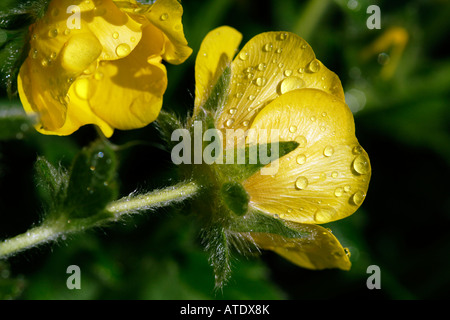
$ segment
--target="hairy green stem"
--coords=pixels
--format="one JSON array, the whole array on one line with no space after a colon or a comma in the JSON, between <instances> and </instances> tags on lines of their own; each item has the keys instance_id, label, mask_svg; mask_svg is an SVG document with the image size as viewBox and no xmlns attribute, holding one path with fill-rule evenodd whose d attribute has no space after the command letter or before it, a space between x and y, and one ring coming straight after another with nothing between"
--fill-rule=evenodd
<instances>
[{"instance_id":1,"label":"hairy green stem","mask_svg":"<svg viewBox=\"0 0 450 320\"><path fill-rule=\"evenodd\" d=\"M160 207L175 203L180 202L197 194L201 187L196 182L186 182L160 190L153 191L145 194L136 195L132 195L113 202L107 205L105 213L82 219L63 221L45 221L42 225L32 228L26 232L9 239L0 242L0 259L14 254L21 251L58 239L63 234L83 231L89 228L105 224L117 220L126 215L138 213L143 211Z\"/></svg>"}]
</instances>

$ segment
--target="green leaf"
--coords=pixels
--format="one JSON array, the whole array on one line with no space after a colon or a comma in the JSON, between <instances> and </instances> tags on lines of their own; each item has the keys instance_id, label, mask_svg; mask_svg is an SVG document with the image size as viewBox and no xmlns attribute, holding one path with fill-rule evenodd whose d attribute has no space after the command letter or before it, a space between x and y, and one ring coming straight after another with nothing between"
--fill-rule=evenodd
<instances>
[{"instance_id":1,"label":"green leaf","mask_svg":"<svg viewBox=\"0 0 450 320\"><path fill-rule=\"evenodd\" d=\"M67 189L67 194L64 206L69 214L69 218L87 218L103 211L106 205L117 197L117 190L115 181L117 162L114 151L107 145L103 142L97 141L89 147L83 149L74 160L70 173L70 177Z\"/></svg>"}]
</instances>

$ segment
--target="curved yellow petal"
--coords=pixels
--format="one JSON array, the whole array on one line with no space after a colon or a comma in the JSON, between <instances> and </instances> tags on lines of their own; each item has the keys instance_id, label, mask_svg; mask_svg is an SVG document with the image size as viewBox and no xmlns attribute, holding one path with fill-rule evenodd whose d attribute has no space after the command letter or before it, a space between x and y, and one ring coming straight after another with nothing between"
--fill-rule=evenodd
<instances>
[{"instance_id":1,"label":"curved yellow petal","mask_svg":"<svg viewBox=\"0 0 450 320\"><path fill-rule=\"evenodd\" d=\"M247 239L256 244L260 248L273 251L295 264L305 268L316 270L331 268L338 268L344 270L349 270L351 266L348 249L344 249L334 235L328 230L318 225L298 224L286 222L291 228L301 232L307 232L311 234L311 237L306 239L302 238L287 238L279 235L266 233L258 233L254 232L243 234Z\"/></svg>"},{"instance_id":2,"label":"curved yellow petal","mask_svg":"<svg viewBox=\"0 0 450 320\"><path fill-rule=\"evenodd\" d=\"M163 32L166 39L165 44L165 51L163 55L164 60L172 64L179 64L185 61L189 57L193 50L189 47L183 31L182 19L183 9L180 3L176 0L158 0L153 4L145 14L149 21Z\"/></svg>"},{"instance_id":3,"label":"curved yellow petal","mask_svg":"<svg viewBox=\"0 0 450 320\"><path fill-rule=\"evenodd\" d=\"M247 127L251 121L261 109L282 94L298 88L316 88L332 94L338 99L344 101L344 95L341 83L337 75L325 67L316 57L310 46L301 38L293 33L285 32L268 32L257 35L248 42L232 62L232 77L230 87L230 95L223 111L216 123L217 129L234 129Z\"/></svg>"},{"instance_id":4,"label":"curved yellow petal","mask_svg":"<svg viewBox=\"0 0 450 320\"><path fill-rule=\"evenodd\" d=\"M233 28L226 26L222 26L209 32L203 40L196 59L195 68L195 91L194 116L198 113L198 109L204 104L210 94L212 88L216 83L218 79L222 74L227 65L229 65L236 53L239 45L242 39L242 34Z\"/></svg>"},{"instance_id":5,"label":"curved yellow petal","mask_svg":"<svg viewBox=\"0 0 450 320\"><path fill-rule=\"evenodd\" d=\"M254 120L250 128L257 130L279 129L279 140L284 141L296 141L300 144L294 151L279 159L279 166L276 175L262 175L260 171L242 183L250 197L250 206L272 215L277 214L284 219L302 223L325 223L343 218L355 212L362 203L367 191L371 173L371 169L368 155L360 146L355 136L353 116L346 104L332 95L318 89L302 89L289 92L279 97L261 111Z\"/></svg>"},{"instance_id":6,"label":"curved yellow petal","mask_svg":"<svg viewBox=\"0 0 450 320\"><path fill-rule=\"evenodd\" d=\"M120 60L101 62L90 84L89 103L95 114L104 120L112 127L124 130L140 128L155 120L161 108L163 95L167 86L167 79L165 66L161 62L162 41L158 41L162 38L161 32L150 24L143 29L143 38L149 41L141 41L128 57Z\"/></svg>"},{"instance_id":7,"label":"curved yellow petal","mask_svg":"<svg viewBox=\"0 0 450 320\"><path fill-rule=\"evenodd\" d=\"M50 130L60 128L64 123L67 109L65 105L54 99L52 93L45 86L45 80L41 79L45 76L39 69L35 70L35 65L30 63L30 59L26 59L22 65L18 77L18 90L20 99L27 114L32 115L38 115L41 124L36 124L36 129L41 128L43 123L45 123L46 128Z\"/></svg>"},{"instance_id":8,"label":"curved yellow petal","mask_svg":"<svg viewBox=\"0 0 450 320\"><path fill-rule=\"evenodd\" d=\"M106 0L97 3L93 1L82 1L80 4L81 12L80 16L83 22L81 29L88 28L97 38L102 45L103 49L100 58L102 60L112 60L124 58L127 55L135 48L141 39L142 24L131 18L125 13L120 10L112 0Z\"/></svg>"}]
</instances>

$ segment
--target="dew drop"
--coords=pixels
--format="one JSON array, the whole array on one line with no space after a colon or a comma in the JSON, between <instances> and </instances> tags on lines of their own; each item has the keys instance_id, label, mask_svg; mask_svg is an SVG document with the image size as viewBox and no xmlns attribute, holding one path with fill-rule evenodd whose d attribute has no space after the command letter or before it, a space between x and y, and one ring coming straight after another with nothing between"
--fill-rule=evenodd
<instances>
[{"instance_id":1,"label":"dew drop","mask_svg":"<svg viewBox=\"0 0 450 320\"><path fill-rule=\"evenodd\" d=\"M298 71L300 74L303 74L305 70L304 68L299 68Z\"/></svg>"},{"instance_id":2,"label":"dew drop","mask_svg":"<svg viewBox=\"0 0 450 320\"><path fill-rule=\"evenodd\" d=\"M242 122L242 124L245 128L246 127L249 125L249 121L246 120Z\"/></svg>"},{"instance_id":3,"label":"dew drop","mask_svg":"<svg viewBox=\"0 0 450 320\"><path fill-rule=\"evenodd\" d=\"M334 152L334 148L331 146L327 146L325 147L323 152L324 156L328 157L332 156Z\"/></svg>"},{"instance_id":4,"label":"dew drop","mask_svg":"<svg viewBox=\"0 0 450 320\"><path fill-rule=\"evenodd\" d=\"M345 187L344 185L344 192L348 193L349 192L351 191L351 186L350 185L346 185Z\"/></svg>"},{"instance_id":5,"label":"dew drop","mask_svg":"<svg viewBox=\"0 0 450 320\"><path fill-rule=\"evenodd\" d=\"M284 71L284 75L287 77L291 76L292 74L292 70L287 69L287 70Z\"/></svg>"},{"instance_id":6,"label":"dew drop","mask_svg":"<svg viewBox=\"0 0 450 320\"><path fill-rule=\"evenodd\" d=\"M90 166L90 170L93 171L97 170L96 169L96 167L94 166Z\"/></svg>"},{"instance_id":7,"label":"dew drop","mask_svg":"<svg viewBox=\"0 0 450 320\"><path fill-rule=\"evenodd\" d=\"M320 69L320 65L317 59L312 60L309 64L308 67L308 68L310 72L315 73L319 71Z\"/></svg>"},{"instance_id":8,"label":"dew drop","mask_svg":"<svg viewBox=\"0 0 450 320\"><path fill-rule=\"evenodd\" d=\"M308 185L308 179L306 177L302 176L298 177L295 183L295 187L300 190L305 189Z\"/></svg>"},{"instance_id":9,"label":"dew drop","mask_svg":"<svg viewBox=\"0 0 450 320\"><path fill-rule=\"evenodd\" d=\"M164 14L161 14L160 19L162 21L166 21L169 17L170 16L166 13L162 13Z\"/></svg>"},{"instance_id":10,"label":"dew drop","mask_svg":"<svg viewBox=\"0 0 450 320\"><path fill-rule=\"evenodd\" d=\"M71 30L68 28L67 27L64 31L64 35L68 36L70 34Z\"/></svg>"},{"instance_id":11,"label":"dew drop","mask_svg":"<svg viewBox=\"0 0 450 320\"><path fill-rule=\"evenodd\" d=\"M370 167L368 159L363 155L358 155L354 160L352 164L354 170L359 174L366 174L370 171Z\"/></svg>"},{"instance_id":12,"label":"dew drop","mask_svg":"<svg viewBox=\"0 0 450 320\"><path fill-rule=\"evenodd\" d=\"M334 194L337 197L339 197L343 195L344 193L344 189L341 187L339 187L335 189Z\"/></svg>"},{"instance_id":13,"label":"dew drop","mask_svg":"<svg viewBox=\"0 0 450 320\"><path fill-rule=\"evenodd\" d=\"M55 27L55 29L51 29L48 34L49 37L54 38L58 35L58 31Z\"/></svg>"},{"instance_id":14,"label":"dew drop","mask_svg":"<svg viewBox=\"0 0 450 320\"><path fill-rule=\"evenodd\" d=\"M255 99L255 96L253 95L249 95L248 98L251 102L252 101Z\"/></svg>"},{"instance_id":15,"label":"dew drop","mask_svg":"<svg viewBox=\"0 0 450 320\"><path fill-rule=\"evenodd\" d=\"M241 52L239 55L239 59L243 61L247 60L248 58L248 53L246 52Z\"/></svg>"},{"instance_id":16,"label":"dew drop","mask_svg":"<svg viewBox=\"0 0 450 320\"><path fill-rule=\"evenodd\" d=\"M35 59L36 59L38 55L38 52L35 48L32 52L32 58Z\"/></svg>"},{"instance_id":17,"label":"dew drop","mask_svg":"<svg viewBox=\"0 0 450 320\"><path fill-rule=\"evenodd\" d=\"M289 131L292 133L295 133L297 131L297 127L293 125L289 127Z\"/></svg>"},{"instance_id":18,"label":"dew drop","mask_svg":"<svg viewBox=\"0 0 450 320\"><path fill-rule=\"evenodd\" d=\"M119 45L118 45L116 49L116 54L120 57L124 57L130 54L131 50L130 46L128 44L124 43L123 43Z\"/></svg>"},{"instance_id":19,"label":"dew drop","mask_svg":"<svg viewBox=\"0 0 450 320\"><path fill-rule=\"evenodd\" d=\"M231 108L229 111L230 114L235 114L237 110L236 108Z\"/></svg>"},{"instance_id":20,"label":"dew drop","mask_svg":"<svg viewBox=\"0 0 450 320\"><path fill-rule=\"evenodd\" d=\"M337 178L338 176L338 172L337 171L333 171L331 174L332 179L333 178Z\"/></svg>"},{"instance_id":21,"label":"dew drop","mask_svg":"<svg viewBox=\"0 0 450 320\"><path fill-rule=\"evenodd\" d=\"M353 204L358 206L361 205L364 200L365 196L364 192L358 191L352 195L351 200Z\"/></svg>"},{"instance_id":22,"label":"dew drop","mask_svg":"<svg viewBox=\"0 0 450 320\"><path fill-rule=\"evenodd\" d=\"M280 95L293 90L303 88L304 86L304 82L301 78L293 76L283 79L280 83L278 89Z\"/></svg>"},{"instance_id":23,"label":"dew drop","mask_svg":"<svg viewBox=\"0 0 450 320\"><path fill-rule=\"evenodd\" d=\"M266 69L267 65L264 63L260 63L257 68L259 71L264 71Z\"/></svg>"},{"instance_id":24,"label":"dew drop","mask_svg":"<svg viewBox=\"0 0 450 320\"><path fill-rule=\"evenodd\" d=\"M272 216L276 219L279 219L281 217L277 214L275 214Z\"/></svg>"},{"instance_id":25,"label":"dew drop","mask_svg":"<svg viewBox=\"0 0 450 320\"><path fill-rule=\"evenodd\" d=\"M346 247L344 248L344 252L349 259L351 257L351 253L349 249Z\"/></svg>"},{"instance_id":26,"label":"dew drop","mask_svg":"<svg viewBox=\"0 0 450 320\"><path fill-rule=\"evenodd\" d=\"M232 126L234 122L234 120L235 119L231 118L226 121L226 125L228 128Z\"/></svg>"},{"instance_id":27,"label":"dew drop","mask_svg":"<svg viewBox=\"0 0 450 320\"><path fill-rule=\"evenodd\" d=\"M104 157L104 153L102 152L98 152L96 156L98 157L96 158L103 158Z\"/></svg>"},{"instance_id":28,"label":"dew drop","mask_svg":"<svg viewBox=\"0 0 450 320\"><path fill-rule=\"evenodd\" d=\"M306 147L307 143L307 139L304 136L300 135L295 138L295 141L299 143L299 146L297 147L302 147L300 148Z\"/></svg>"},{"instance_id":29,"label":"dew drop","mask_svg":"<svg viewBox=\"0 0 450 320\"><path fill-rule=\"evenodd\" d=\"M118 39L119 37L119 33L118 32L114 32L112 35L112 36L114 39Z\"/></svg>"},{"instance_id":30,"label":"dew drop","mask_svg":"<svg viewBox=\"0 0 450 320\"><path fill-rule=\"evenodd\" d=\"M288 35L287 33L280 33L278 37L279 40L283 41L287 39Z\"/></svg>"},{"instance_id":31,"label":"dew drop","mask_svg":"<svg viewBox=\"0 0 450 320\"><path fill-rule=\"evenodd\" d=\"M266 79L263 77L258 77L255 82L256 85L260 87L264 86L266 83Z\"/></svg>"},{"instance_id":32,"label":"dew drop","mask_svg":"<svg viewBox=\"0 0 450 320\"><path fill-rule=\"evenodd\" d=\"M305 163L306 161L306 156L305 154L301 154L297 156L296 159L297 164L300 164L301 165Z\"/></svg>"},{"instance_id":33,"label":"dew drop","mask_svg":"<svg viewBox=\"0 0 450 320\"><path fill-rule=\"evenodd\" d=\"M278 50L277 48L275 52L278 54L281 54L283 50L282 48L278 48Z\"/></svg>"},{"instance_id":34,"label":"dew drop","mask_svg":"<svg viewBox=\"0 0 450 320\"><path fill-rule=\"evenodd\" d=\"M353 154L358 155L362 153L362 147L360 146L355 146L352 150Z\"/></svg>"},{"instance_id":35,"label":"dew drop","mask_svg":"<svg viewBox=\"0 0 450 320\"><path fill-rule=\"evenodd\" d=\"M273 44L271 43L266 43L263 48L263 51L268 52L272 51L273 49Z\"/></svg>"},{"instance_id":36,"label":"dew drop","mask_svg":"<svg viewBox=\"0 0 450 320\"><path fill-rule=\"evenodd\" d=\"M314 215L314 220L319 223L325 223L330 221L334 215L336 210L332 209L318 208Z\"/></svg>"}]
</instances>

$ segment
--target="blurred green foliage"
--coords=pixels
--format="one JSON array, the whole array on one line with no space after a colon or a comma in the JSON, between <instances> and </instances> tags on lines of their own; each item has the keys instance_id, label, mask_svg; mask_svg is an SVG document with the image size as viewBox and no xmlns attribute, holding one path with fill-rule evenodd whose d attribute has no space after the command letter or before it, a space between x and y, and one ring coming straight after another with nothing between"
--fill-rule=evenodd
<instances>
[{"instance_id":1,"label":"blurred green foliage","mask_svg":"<svg viewBox=\"0 0 450 320\"><path fill-rule=\"evenodd\" d=\"M0 298L37 299L306 299L360 298L381 299L448 299L450 291L450 233L444 228L450 221L450 199L448 195L450 176L450 59L446 46L450 30L450 2L443 0L379 1L359 0L311 1L288 0L185 0L183 20L186 36L194 53L184 65L168 67L169 87L165 96L164 108L175 112L183 119L193 109L195 55L205 34L215 27L228 24L243 33L243 44L258 33L279 30L292 31L305 38L311 45L320 61L339 75L346 93L347 102L354 112L357 137L370 156L373 174L366 201L354 216L327 225L351 253L352 269L348 272L338 270L312 271L299 268L272 253L264 252L262 258L235 256L231 281L222 291L214 292L214 276L206 254L200 244L198 228L188 215L189 203L128 219L126 223L80 234L54 244L31 250L0 263ZM21 112L18 100L8 101L4 89L0 106L0 238L7 238L23 232L40 221L43 208L41 197L33 179L33 167L38 155L44 156L55 166L69 166L77 152L96 138L95 129L86 126L68 138L36 134ZM143 129L115 133L111 142L125 146L118 151L120 194L159 188L176 182L174 167L155 127L151 125ZM406 31L409 41L394 66L395 47L389 45L364 60L361 55L391 27L399 27ZM82 273L82 290L68 290L66 269L71 264L79 265ZM381 290L370 290L366 288L367 268L372 263L381 268ZM368 30L366 8L373 3L381 8L381 29ZM390 78L381 77L382 69L389 66L394 72Z\"/></svg>"}]
</instances>

